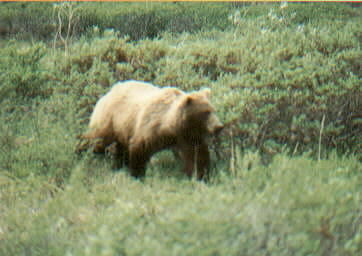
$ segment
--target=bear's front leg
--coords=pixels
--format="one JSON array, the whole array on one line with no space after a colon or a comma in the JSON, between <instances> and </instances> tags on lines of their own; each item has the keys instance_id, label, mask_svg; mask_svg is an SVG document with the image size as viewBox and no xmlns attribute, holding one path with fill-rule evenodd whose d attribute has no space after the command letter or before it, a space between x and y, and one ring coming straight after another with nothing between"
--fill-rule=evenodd
<instances>
[{"instance_id":1,"label":"bear's front leg","mask_svg":"<svg viewBox=\"0 0 362 256\"><path fill-rule=\"evenodd\" d=\"M205 143L200 143L202 144L194 145L183 146L182 145L180 154L184 164L183 172L186 173L187 176L192 177L195 169L196 170L197 168L197 174L196 176L198 180L205 180L208 178L210 161L210 156L209 152L208 147Z\"/></svg>"},{"instance_id":2,"label":"bear's front leg","mask_svg":"<svg viewBox=\"0 0 362 256\"><path fill-rule=\"evenodd\" d=\"M191 178L193 175L194 170L196 166L195 157L196 149L195 151L195 146L189 145L181 145L183 146L179 147L179 155L181 158L183 162L183 171L187 176Z\"/></svg>"},{"instance_id":3,"label":"bear's front leg","mask_svg":"<svg viewBox=\"0 0 362 256\"><path fill-rule=\"evenodd\" d=\"M200 180L207 180L209 177L210 159L210 155L207 144L205 143L201 143L203 144L198 145L196 151L197 171L197 179Z\"/></svg>"}]
</instances>

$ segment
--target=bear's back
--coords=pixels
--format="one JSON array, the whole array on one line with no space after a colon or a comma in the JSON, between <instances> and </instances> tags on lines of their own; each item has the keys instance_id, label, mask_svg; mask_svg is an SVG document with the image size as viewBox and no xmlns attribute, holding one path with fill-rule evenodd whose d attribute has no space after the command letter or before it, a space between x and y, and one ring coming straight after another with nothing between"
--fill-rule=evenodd
<instances>
[{"instance_id":1,"label":"bear's back","mask_svg":"<svg viewBox=\"0 0 362 256\"><path fill-rule=\"evenodd\" d=\"M131 80L129 81L121 82L117 83L114 85L109 93L112 95L112 99L115 100L120 98L139 99L146 97L149 97L151 93L152 94L159 92L161 89L149 83Z\"/></svg>"},{"instance_id":2,"label":"bear's back","mask_svg":"<svg viewBox=\"0 0 362 256\"><path fill-rule=\"evenodd\" d=\"M145 101L152 95L162 90L148 83L131 80L129 81L119 82L112 86L111 90L99 99L97 103L91 116L89 126L91 129L104 127L110 125L109 121L110 122L116 112L118 112L123 109L131 109L135 110L139 108L141 104Z\"/></svg>"},{"instance_id":3,"label":"bear's back","mask_svg":"<svg viewBox=\"0 0 362 256\"><path fill-rule=\"evenodd\" d=\"M96 131L99 134L112 134L117 133L123 135L119 140L126 141L128 137L132 136L134 129L138 126L148 126L160 121L161 116L169 117L169 112L175 112L173 104L181 96L185 94L178 89L170 87L160 88L149 83L130 80L131 81L120 82L116 83L107 94L100 98L95 107L90 119L89 128ZM158 115L156 119L155 115Z\"/></svg>"},{"instance_id":4,"label":"bear's back","mask_svg":"<svg viewBox=\"0 0 362 256\"><path fill-rule=\"evenodd\" d=\"M134 108L135 112L137 108L146 104L150 105L160 103L171 103L176 97L185 94L177 88L169 87L160 88L149 83L132 80L129 81L121 82L114 85L109 93L109 98L108 102L112 102L112 104L119 105L126 104L130 108Z\"/></svg>"}]
</instances>

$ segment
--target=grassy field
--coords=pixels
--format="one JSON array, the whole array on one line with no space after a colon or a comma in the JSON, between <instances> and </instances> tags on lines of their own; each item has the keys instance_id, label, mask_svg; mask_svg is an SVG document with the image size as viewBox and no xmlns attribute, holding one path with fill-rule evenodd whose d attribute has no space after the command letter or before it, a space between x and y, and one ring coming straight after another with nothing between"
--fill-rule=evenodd
<instances>
[{"instance_id":1,"label":"grassy field","mask_svg":"<svg viewBox=\"0 0 362 256\"><path fill-rule=\"evenodd\" d=\"M51 5L44 3L0 3L0 34L4 36L0 43L0 256L67 255L236 255L356 256L362 251L362 120L360 115L362 93L361 86L361 8L352 8L346 4L227 4L215 3L137 4L95 3ZM211 181L206 183L187 178L180 171L180 165L170 152L161 152L151 159L144 182L133 179L126 169L112 170L112 156L101 157L88 153L81 156L74 153L78 135L84 131L95 102L117 81L128 79L147 81L163 86L173 85L189 92L206 86L212 89L212 100L226 128L217 140L211 141L212 163ZM60 26L58 16L65 25L70 20L70 30ZM180 26L186 12L187 22ZM70 11L75 11L71 20Z\"/></svg>"},{"instance_id":2,"label":"grassy field","mask_svg":"<svg viewBox=\"0 0 362 256\"><path fill-rule=\"evenodd\" d=\"M2 172L0 178L1 193L0 244L0 255L357 255L361 250L361 203L362 171L360 162L352 157L341 158L334 156L327 160L313 161L308 156L292 157L278 155L268 167L261 165L256 154L249 153L243 157L236 173L230 174L226 167L220 168L210 183L206 184L180 176L172 164L166 162L163 169L157 164L151 166L143 183L133 179L124 171L110 172L108 163L92 164L80 161L72 168L70 177L61 188L49 178L31 176L25 179L16 179L6 172ZM241 166L246 162L252 166L248 168Z\"/></svg>"}]
</instances>

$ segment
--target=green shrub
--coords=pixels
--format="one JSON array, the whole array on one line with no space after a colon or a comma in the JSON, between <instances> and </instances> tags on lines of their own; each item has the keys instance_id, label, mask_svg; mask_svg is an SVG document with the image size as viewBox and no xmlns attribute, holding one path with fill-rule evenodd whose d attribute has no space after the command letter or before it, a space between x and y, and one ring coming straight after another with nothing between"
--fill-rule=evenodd
<instances>
[{"instance_id":1,"label":"green shrub","mask_svg":"<svg viewBox=\"0 0 362 256\"><path fill-rule=\"evenodd\" d=\"M18 99L22 101L27 101L37 96L44 97L48 96L51 92L48 90L46 81L47 77L47 73L42 68L40 63L46 52L45 45L39 43L32 45L18 45L11 42L0 50L3 57L0 66L0 78L1 82L0 93L0 102L11 99Z\"/></svg>"}]
</instances>

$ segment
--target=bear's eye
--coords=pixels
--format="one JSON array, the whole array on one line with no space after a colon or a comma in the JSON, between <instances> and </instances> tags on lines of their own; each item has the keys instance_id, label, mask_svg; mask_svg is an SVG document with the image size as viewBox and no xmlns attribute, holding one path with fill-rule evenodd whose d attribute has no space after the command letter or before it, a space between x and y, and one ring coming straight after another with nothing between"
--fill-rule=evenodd
<instances>
[{"instance_id":1,"label":"bear's eye","mask_svg":"<svg viewBox=\"0 0 362 256\"><path fill-rule=\"evenodd\" d=\"M203 112L202 112L201 116L203 119L207 119L211 113L211 111L205 111Z\"/></svg>"}]
</instances>

